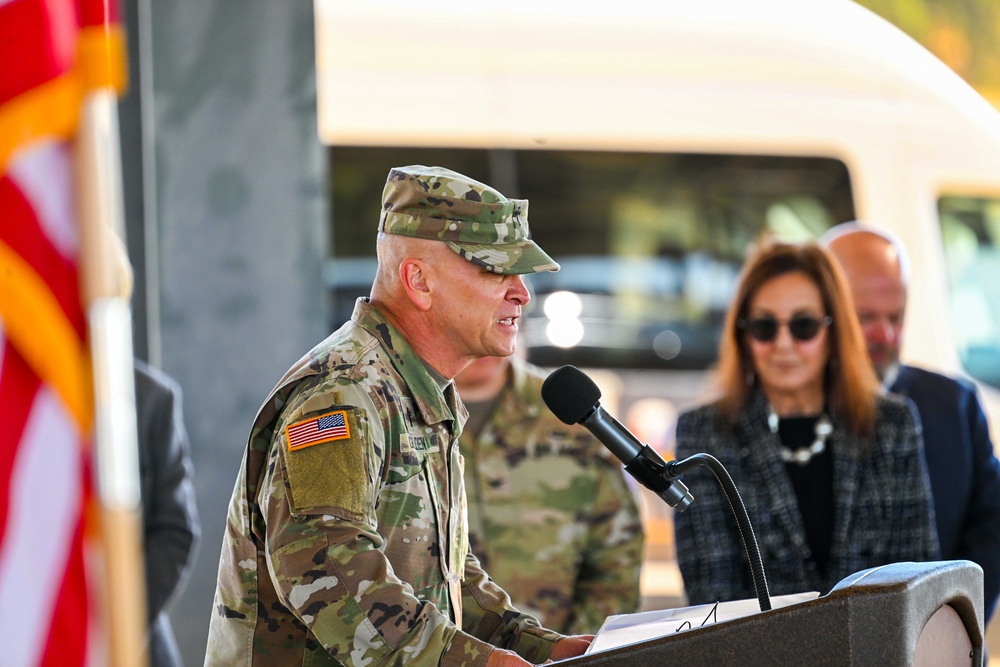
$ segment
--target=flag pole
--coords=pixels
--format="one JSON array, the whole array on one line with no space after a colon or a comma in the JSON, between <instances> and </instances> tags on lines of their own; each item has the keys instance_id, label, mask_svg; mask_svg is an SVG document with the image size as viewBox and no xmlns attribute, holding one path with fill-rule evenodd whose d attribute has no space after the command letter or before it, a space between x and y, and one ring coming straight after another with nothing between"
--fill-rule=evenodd
<instances>
[{"instance_id":1,"label":"flag pole","mask_svg":"<svg viewBox=\"0 0 1000 667\"><path fill-rule=\"evenodd\" d=\"M114 233L124 238L124 217L116 91L108 86L91 89L84 96L76 142L77 208L81 227L82 253L83 303L88 322L94 381L95 421L94 435L99 523L103 546L101 609L107 635L108 663L114 667L130 667L144 664L147 613L145 599L138 455L133 366L131 310L107 235Z\"/></svg>"}]
</instances>

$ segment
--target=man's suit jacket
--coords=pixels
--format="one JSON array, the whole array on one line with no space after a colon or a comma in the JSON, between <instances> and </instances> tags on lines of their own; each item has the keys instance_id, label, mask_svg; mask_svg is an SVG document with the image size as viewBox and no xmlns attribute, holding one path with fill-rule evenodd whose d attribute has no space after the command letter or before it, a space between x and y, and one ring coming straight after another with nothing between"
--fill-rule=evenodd
<instances>
[{"instance_id":1,"label":"man's suit jacket","mask_svg":"<svg viewBox=\"0 0 1000 667\"><path fill-rule=\"evenodd\" d=\"M199 528L192 477L192 466L182 414L180 389L174 381L160 371L136 360L134 373L143 518L145 567L149 618L149 664L153 667L172 667L182 662L166 610L167 604L179 589L192 564Z\"/></svg>"},{"instance_id":2,"label":"man's suit jacket","mask_svg":"<svg viewBox=\"0 0 1000 667\"><path fill-rule=\"evenodd\" d=\"M995 456L985 415L977 398L975 387L969 381L952 379L936 373L902 365L890 391L910 398L917 407L923 430L924 447L933 494L937 528L944 560L967 559L980 565L984 572L985 618L989 621L1000 595L1000 463Z\"/></svg>"}]
</instances>

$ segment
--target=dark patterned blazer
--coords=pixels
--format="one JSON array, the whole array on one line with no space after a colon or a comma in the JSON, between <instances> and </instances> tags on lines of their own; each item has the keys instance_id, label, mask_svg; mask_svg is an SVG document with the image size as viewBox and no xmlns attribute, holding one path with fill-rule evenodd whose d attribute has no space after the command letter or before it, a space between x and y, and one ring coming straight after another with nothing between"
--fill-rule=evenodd
<instances>
[{"instance_id":1,"label":"dark patterned blazer","mask_svg":"<svg viewBox=\"0 0 1000 667\"><path fill-rule=\"evenodd\" d=\"M683 413L677 425L677 459L703 451L717 458L730 474L744 501L755 533L771 595L816 591L823 595L845 577L860 570L888 563L936 560L940 555L919 425L909 402L898 397L879 397L876 432L867 450L836 421L828 442L833 458L834 533L825 576L812 563L796 496L779 454L780 439L767 426L767 401L758 390L733 429L722 423L714 404ZM690 605L756 597L748 564L731 509L711 470L698 466L683 477L695 499L688 509L674 515L677 557Z\"/></svg>"},{"instance_id":2,"label":"dark patterned blazer","mask_svg":"<svg viewBox=\"0 0 1000 667\"><path fill-rule=\"evenodd\" d=\"M901 366L890 391L908 398L916 405L922 425L926 457L933 494L937 527L943 558L949 560L964 559L978 563L984 571L985 620L989 622L995 609L1000 591L1000 463L995 456L985 415L977 397L975 386L966 380L957 380L915 367Z\"/></svg>"}]
</instances>

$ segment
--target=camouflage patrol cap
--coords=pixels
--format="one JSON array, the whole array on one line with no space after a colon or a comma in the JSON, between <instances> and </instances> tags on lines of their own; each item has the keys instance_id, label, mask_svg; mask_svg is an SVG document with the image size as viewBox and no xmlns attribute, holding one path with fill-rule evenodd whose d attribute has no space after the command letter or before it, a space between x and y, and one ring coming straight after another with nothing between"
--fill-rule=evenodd
<instances>
[{"instance_id":1,"label":"camouflage patrol cap","mask_svg":"<svg viewBox=\"0 0 1000 667\"><path fill-rule=\"evenodd\" d=\"M471 262L500 274L520 274L559 270L559 265L530 239L527 215L528 200L509 199L491 187L446 168L413 165L391 169L383 193L379 231L389 234L444 241L452 250Z\"/></svg>"}]
</instances>

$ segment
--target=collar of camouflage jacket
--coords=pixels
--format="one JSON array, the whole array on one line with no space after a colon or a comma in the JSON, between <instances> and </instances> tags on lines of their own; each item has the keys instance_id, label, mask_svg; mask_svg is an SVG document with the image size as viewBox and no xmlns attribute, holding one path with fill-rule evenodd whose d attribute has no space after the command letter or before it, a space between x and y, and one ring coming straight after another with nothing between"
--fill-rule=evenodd
<instances>
[{"instance_id":1,"label":"collar of camouflage jacket","mask_svg":"<svg viewBox=\"0 0 1000 667\"><path fill-rule=\"evenodd\" d=\"M367 298L361 297L356 303L352 319L358 326L363 328L378 340L387 352L393 366L409 388L424 422L428 424L436 424L446 420L454 421L454 430L457 435L468 416L467 411L458 399L453 380L443 390L430 374L424 363L414 351L405 338Z\"/></svg>"}]
</instances>

